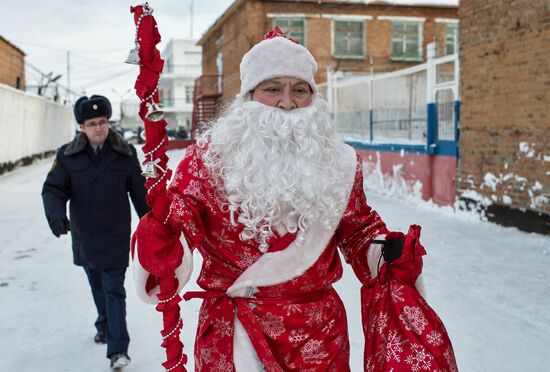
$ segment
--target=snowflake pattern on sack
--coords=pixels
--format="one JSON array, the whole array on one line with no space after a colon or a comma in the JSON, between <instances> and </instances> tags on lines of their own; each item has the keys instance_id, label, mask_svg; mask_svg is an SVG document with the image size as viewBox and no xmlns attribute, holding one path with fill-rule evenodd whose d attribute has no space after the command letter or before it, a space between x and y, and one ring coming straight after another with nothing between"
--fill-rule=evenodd
<instances>
[{"instance_id":1,"label":"snowflake pattern on sack","mask_svg":"<svg viewBox=\"0 0 550 372\"><path fill-rule=\"evenodd\" d=\"M370 333L373 334L377 332L381 335L383 335L384 331L388 324L388 314L384 312L380 312L378 315L374 315L370 323Z\"/></svg>"},{"instance_id":2,"label":"snowflake pattern on sack","mask_svg":"<svg viewBox=\"0 0 550 372\"><path fill-rule=\"evenodd\" d=\"M405 360L407 363L411 365L411 371L416 372L420 371L421 369L429 371L431 367L431 363L433 358L430 354L426 352L426 349L422 345L418 344L411 344L411 354L408 355Z\"/></svg>"},{"instance_id":3,"label":"snowflake pattern on sack","mask_svg":"<svg viewBox=\"0 0 550 372\"><path fill-rule=\"evenodd\" d=\"M444 354L443 354L449 366L449 372L458 372L458 369L452 348L449 346L448 346Z\"/></svg>"},{"instance_id":4,"label":"snowflake pattern on sack","mask_svg":"<svg viewBox=\"0 0 550 372\"><path fill-rule=\"evenodd\" d=\"M383 342L381 342L379 351L377 352L377 356L379 361L385 360L387 363L391 360L395 360L396 362L400 362L401 355L404 351L403 347L408 341L404 339L400 333L396 330L393 330L388 333L386 337L383 336Z\"/></svg>"},{"instance_id":5,"label":"snowflake pattern on sack","mask_svg":"<svg viewBox=\"0 0 550 372\"><path fill-rule=\"evenodd\" d=\"M260 325L265 334L274 339L278 337L285 332L285 329L282 316L278 316L269 312L259 319Z\"/></svg>"},{"instance_id":6,"label":"snowflake pattern on sack","mask_svg":"<svg viewBox=\"0 0 550 372\"><path fill-rule=\"evenodd\" d=\"M390 291L392 300L395 302L404 302L403 292L404 286L405 285L399 284L394 284L396 285L391 285Z\"/></svg>"},{"instance_id":7,"label":"snowflake pattern on sack","mask_svg":"<svg viewBox=\"0 0 550 372\"><path fill-rule=\"evenodd\" d=\"M405 330L412 330L419 335L421 335L425 328L428 322L423 313L420 307L410 306L404 306L401 314L399 317L405 325Z\"/></svg>"},{"instance_id":8,"label":"snowflake pattern on sack","mask_svg":"<svg viewBox=\"0 0 550 372\"><path fill-rule=\"evenodd\" d=\"M427 342L435 347L437 347L443 344L443 339L441 333L435 330L433 330L425 337L427 338Z\"/></svg>"}]
</instances>

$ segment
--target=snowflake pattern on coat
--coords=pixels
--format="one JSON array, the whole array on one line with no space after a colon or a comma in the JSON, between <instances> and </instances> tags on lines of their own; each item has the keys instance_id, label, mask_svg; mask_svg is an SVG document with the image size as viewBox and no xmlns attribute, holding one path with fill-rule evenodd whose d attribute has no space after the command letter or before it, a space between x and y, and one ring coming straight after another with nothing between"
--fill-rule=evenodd
<instances>
[{"instance_id":1,"label":"snowflake pattern on coat","mask_svg":"<svg viewBox=\"0 0 550 372\"><path fill-rule=\"evenodd\" d=\"M265 334L269 337L273 339L277 338L281 335L286 331L283 322L283 316L278 316L269 312L259 319L260 326Z\"/></svg>"},{"instance_id":2,"label":"snowflake pattern on coat","mask_svg":"<svg viewBox=\"0 0 550 372\"><path fill-rule=\"evenodd\" d=\"M329 355L325 350L322 341L314 339L310 339L304 346L301 351L304 361L308 362L312 362L316 364L321 364L323 360Z\"/></svg>"}]
</instances>

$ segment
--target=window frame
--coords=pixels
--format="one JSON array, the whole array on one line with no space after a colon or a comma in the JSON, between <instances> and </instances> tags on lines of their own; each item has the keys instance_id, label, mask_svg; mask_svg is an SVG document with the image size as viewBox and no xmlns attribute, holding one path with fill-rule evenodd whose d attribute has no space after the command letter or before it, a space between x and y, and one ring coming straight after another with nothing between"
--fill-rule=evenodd
<instances>
[{"instance_id":1,"label":"window frame","mask_svg":"<svg viewBox=\"0 0 550 372\"><path fill-rule=\"evenodd\" d=\"M332 22L331 29L331 53L333 58L338 59L365 59L366 55L366 19L360 19L334 18L330 21ZM361 34L361 54L348 54L348 55L336 53L336 22L350 22L357 23L361 24L362 31Z\"/></svg>"},{"instance_id":2,"label":"window frame","mask_svg":"<svg viewBox=\"0 0 550 372\"><path fill-rule=\"evenodd\" d=\"M445 40L445 55L449 55L454 54L458 52L459 40L459 27L458 23L454 22L448 22L444 23L445 28L445 32L444 36ZM457 39L456 40L456 45L455 42L454 38L454 34L453 32L452 39L449 38L448 32L451 28L455 30L456 32ZM449 52L449 47L452 46L453 50L453 52Z\"/></svg>"},{"instance_id":3,"label":"window frame","mask_svg":"<svg viewBox=\"0 0 550 372\"><path fill-rule=\"evenodd\" d=\"M278 21L289 21L287 22L296 21L302 21L303 42L294 36L286 30L283 27L279 26L283 31L288 36L293 39L297 41L305 47L307 47L307 22L305 17L301 16L276 16L271 19L272 26L278 26L276 23Z\"/></svg>"},{"instance_id":4,"label":"window frame","mask_svg":"<svg viewBox=\"0 0 550 372\"><path fill-rule=\"evenodd\" d=\"M390 57L392 61L400 61L423 62L423 28L424 22L415 20L403 20L391 20L391 30L390 45L391 57ZM414 25L418 27L417 33L418 43L418 52L417 56L413 57L405 56L397 56L394 54L395 52L393 47L396 37L394 33L394 26L398 24L405 25ZM407 43L406 37L404 40L398 40L405 45L405 50Z\"/></svg>"},{"instance_id":5,"label":"window frame","mask_svg":"<svg viewBox=\"0 0 550 372\"><path fill-rule=\"evenodd\" d=\"M190 104L194 103L194 86L190 85L186 85L184 88L185 94L185 102L186 104ZM190 101L189 99L190 97Z\"/></svg>"}]
</instances>

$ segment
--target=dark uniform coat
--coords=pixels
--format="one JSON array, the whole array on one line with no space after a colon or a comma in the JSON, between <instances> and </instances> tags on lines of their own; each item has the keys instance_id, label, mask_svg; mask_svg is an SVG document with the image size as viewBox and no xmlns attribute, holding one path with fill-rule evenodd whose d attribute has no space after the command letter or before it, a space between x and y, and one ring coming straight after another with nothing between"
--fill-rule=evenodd
<instances>
[{"instance_id":1,"label":"dark uniform coat","mask_svg":"<svg viewBox=\"0 0 550 372\"><path fill-rule=\"evenodd\" d=\"M115 131L109 129L109 135L99 155L94 153L84 133L79 133L73 141L63 146L58 150L54 164L44 184L42 194L46 215L50 226L57 220L66 218L66 204L70 199L70 224L74 261L76 265L102 270L128 267L131 226L131 214L128 197L128 192L139 217L150 211L145 199L146 190L135 148L122 139Z\"/></svg>"}]
</instances>

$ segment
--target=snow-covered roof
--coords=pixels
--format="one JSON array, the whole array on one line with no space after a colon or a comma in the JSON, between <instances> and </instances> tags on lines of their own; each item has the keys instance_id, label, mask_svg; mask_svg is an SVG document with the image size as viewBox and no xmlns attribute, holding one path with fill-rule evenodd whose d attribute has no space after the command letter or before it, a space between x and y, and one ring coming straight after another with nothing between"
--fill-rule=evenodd
<instances>
[{"instance_id":1,"label":"snow-covered roof","mask_svg":"<svg viewBox=\"0 0 550 372\"><path fill-rule=\"evenodd\" d=\"M402 6L434 6L457 7L460 0L334 0L334 2L354 3L373 4L380 4Z\"/></svg>"},{"instance_id":2,"label":"snow-covered roof","mask_svg":"<svg viewBox=\"0 0 550 372\"><path fill-rule=\"evenodd\" d=\"M449 8L458 7L459 0L327 0L326 3L353 3L369 5L409 6L416 6L420 7L424 6L433 7L447 7ZM201 45L208 35L214 30L218 28L225 18L247 1L248 0L235 0L203 34L197 43L197 45Z\"/></svg>"}]
</instances>

